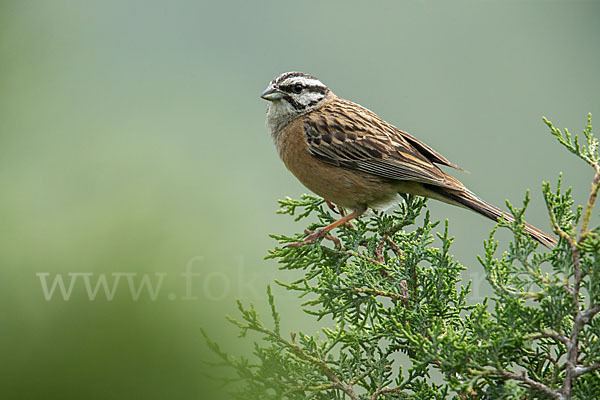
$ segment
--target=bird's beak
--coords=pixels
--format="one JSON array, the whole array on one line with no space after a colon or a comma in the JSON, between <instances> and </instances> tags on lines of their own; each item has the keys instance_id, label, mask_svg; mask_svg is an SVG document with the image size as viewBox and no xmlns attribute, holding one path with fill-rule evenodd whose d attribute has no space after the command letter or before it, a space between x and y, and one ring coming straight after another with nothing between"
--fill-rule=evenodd
<instances>
[{"instance_id":1,"label":"bird's beak","mask_svg":"<svg viewBox=\"0 0 600 400\"><path fill-rule=\"evenodd\" d=\"M278 89L271 85L265 89L260 96L263 99L270 101L280 100L283 96L282 92Z\"/></svg>"}]
</instances>

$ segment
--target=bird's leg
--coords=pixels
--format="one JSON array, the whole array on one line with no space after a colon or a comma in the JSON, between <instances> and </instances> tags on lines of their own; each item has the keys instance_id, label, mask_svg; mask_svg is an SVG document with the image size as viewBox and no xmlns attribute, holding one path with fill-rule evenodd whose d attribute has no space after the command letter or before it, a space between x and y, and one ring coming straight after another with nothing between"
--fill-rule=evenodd
<instances>
[{"instance_id":1,"label":"bird's leg","mask_svg":"<svg viewBox=\"0 0 600 400\"><path fill-rule=\"evenodd\" d=\"M349 221L345 223L345 226L350 229L355 230L356 230L356 227ZM342 207L338 205L339 212L342 217L346 216L346 211Z\"/></svg>"},{"instance_id":2,"label":"bird's leg","mask_svg":"<svg viewBox=\"0 0 600 400\"><path fill-rule=\"evenodd\" d=\"M336 210L336 206L333 203L328 200L325 199L325 201L327 205L333 212L338 213L340 213Z\"/></svg>"},{"instance_id":3,"label":"bird's leg","mask_svg":"<svg viewBox=\"0 0 600 400\"><path fill-rule=\"evenodd\" d=\"M333 229L347 223L349 221L360 216L366 211L366 206L356 210L351 213L344 216L338 220L330 224L311 233L302 241L289 244L284 247L301 247L308 244L311 244L324 237Z\"/></svg>"},{"instance_id":4,"label":"bird's leg","mask_svg":"<svg viewBox=\"0 0 600 400\"><path fill-rule=\"evenodd\" d=\"M328 207L334 212L340 214L343 218L346 214L344 208L338 205L337 206L328 200L324 199ZM348 221L345 225L350 229L354 230L356 229L352 223Z\"/></svg>"}]
</instances>

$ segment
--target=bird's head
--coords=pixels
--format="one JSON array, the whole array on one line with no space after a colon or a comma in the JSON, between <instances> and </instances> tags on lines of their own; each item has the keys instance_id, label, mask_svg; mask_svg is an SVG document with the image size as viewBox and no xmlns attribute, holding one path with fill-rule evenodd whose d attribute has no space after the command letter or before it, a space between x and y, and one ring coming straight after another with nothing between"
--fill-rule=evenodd
<instances>
[{"instance_id":1,"label":"bird's head","mask_svg":"<svg viewBox=\"0 0 600 400\"><path fill-rule=\"evenodd\" d=\"M286 123L297 117L307 113L314 109L319 107L327 97L331 90L314 76L300 72L287 72L278 76L271 81L260 97L268 101L267 112L267 124L277 124Z\"/></svg>"}]
</instances>

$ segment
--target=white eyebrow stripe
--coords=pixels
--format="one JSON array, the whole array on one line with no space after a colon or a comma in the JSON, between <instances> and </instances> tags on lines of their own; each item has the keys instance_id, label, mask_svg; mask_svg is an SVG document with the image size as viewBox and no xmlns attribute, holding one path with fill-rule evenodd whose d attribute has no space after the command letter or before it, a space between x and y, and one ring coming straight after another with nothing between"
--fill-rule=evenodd
<instances>
[{"instance_id":1,"label":"white eyebrow stripe","mask_svg":"<svg viewBox=\"0 0 600 400\"><path fill-rule=\"evenodd\" d=\"M306 87L315 86L320 86L325 87L325 86L322 82L317 79L315 79L304 77L293 77L285 80L280 84L283 86L297 84L299 83Z\"/></svg>"}]
</instances>

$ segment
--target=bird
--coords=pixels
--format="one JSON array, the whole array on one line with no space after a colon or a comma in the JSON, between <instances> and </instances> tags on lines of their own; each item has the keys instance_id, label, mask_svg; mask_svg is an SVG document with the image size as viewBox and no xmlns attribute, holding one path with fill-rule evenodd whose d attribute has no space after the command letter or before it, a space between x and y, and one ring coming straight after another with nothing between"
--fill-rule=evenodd
<instances>
[{"instance_id":1,"label":"bird","mask_svg":"<svg viewBox=\"0 0 600 400\"><path fill-rule=\"evenodd\" d=\"M260 95L262 99L267 100L266 125L281 159L287 168L304 186L330 203L351 211L329 225L309 233L303 240L291 244L287 247L299 247L313 243L328 235L331 230L347 223L363 214L370 208L382 208L392 203L399 193L417 195L468 209L497 222L503 218L511 222L515 221L512 216L479 198L457 179L444 172L440 166L453 168L460 171L464 170L415 137L387 122L370 110L358 104L339 97L315 76L300 72L286 72L275 77ZM554 247L558 240L532 225L526 224L524 230L536 241L549 248Z\"/></svg>"}]
</instances>

